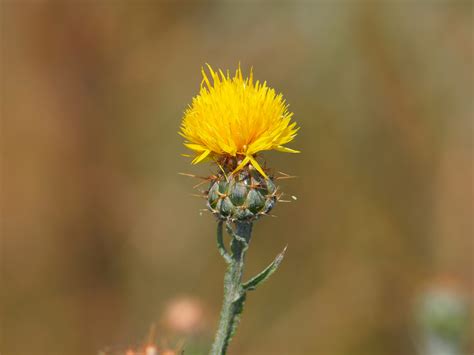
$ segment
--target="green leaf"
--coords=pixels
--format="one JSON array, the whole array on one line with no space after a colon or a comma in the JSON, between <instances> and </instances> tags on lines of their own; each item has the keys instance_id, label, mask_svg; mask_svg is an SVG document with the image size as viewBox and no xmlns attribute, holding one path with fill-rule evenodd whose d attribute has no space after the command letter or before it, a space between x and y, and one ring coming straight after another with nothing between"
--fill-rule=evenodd
<instances>
[{"instance_id":1,"label":"green leaf","mask_svg":"<svg viewBox=\"0 0 474 355\"><path fill-rule=\"evenodd\" d=\"M248 246L247 240L243 237L239 236L233 228L231 223L227 221L226 226L227 232L228 232L230 236L243 244L245 245L243 246Z\"/></svg>"},{"instance_id":2,"label":"green leaf","mask_svg":"<svg viewBox=\"0 0 474 355\"><path fill-rule=\"evenodd\" d=\"M219 221L218 223L217 230L217 244L219 251L221 255L227 263L231 263L232 259L231 255L226 251L225 245L223 241L223 221Z\"/></svg>"},{"instance_id":3,"label":"green leaf","mask_svg":"<svg viewBox=\"0 0 474 355\"><path fill-rule=\"evenodd\" d=\"M262 283L270 277L277 269L281 263L285 255L287 249L286 245L284 249L280 254L278 254L271 264L267 266L264 270L244 284L243 285L244 290L247 291L255 290L258 285Z\"/></svg>"}]
</instances>

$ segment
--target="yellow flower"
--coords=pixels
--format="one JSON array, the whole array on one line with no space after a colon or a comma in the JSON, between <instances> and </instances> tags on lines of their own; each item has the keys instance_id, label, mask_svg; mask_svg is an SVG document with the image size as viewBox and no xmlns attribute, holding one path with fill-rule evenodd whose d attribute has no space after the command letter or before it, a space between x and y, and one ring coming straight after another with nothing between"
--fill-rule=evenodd
<instances>
[{"instance_id":1,"label":"yellow flower","mask_svg":"<svg viewBox=\"0 0 474 355\"><path fill-rule=\"evenodd\" d=\"M280 93L276 94L275 90L267 86L266 82L262 83L253 80L252 70L249 77L244 79L240 67L236 71L234 76L230 78L229 71L225 76L222 71L216 72L208 65L211 81L203 68L202 72L203 78L199 95L193 98L192 103L186 110L182 121L180 134L186 139L185 146L194 151L196 155L192 163L198 163L209 157L218 161L227 157L236 157L238 164L234 171L235 172L250 164L266 177L265 173L255 158L257 153L266 150L275 150L292 153L298 153L298 151L285 147L295 137L298 130L295 123L290 121L293 114L288 111L288 106Z\"/></svg>"}]
</instances>

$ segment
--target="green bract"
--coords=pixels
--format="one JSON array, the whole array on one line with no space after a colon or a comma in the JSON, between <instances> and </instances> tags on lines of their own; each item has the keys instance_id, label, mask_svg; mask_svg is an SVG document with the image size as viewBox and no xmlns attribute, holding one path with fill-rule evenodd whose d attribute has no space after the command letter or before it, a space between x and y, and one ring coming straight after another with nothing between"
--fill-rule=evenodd
<instances>
[{"instance_id":1,"label":"green bract","mask_svg":"<svg viewBox=\"0 0 474 355\"><path fill-rule=\"evenodd\" d=\"M207 204L212 213L222 220L235 221L252 221L269 212L274 206L277 200L276 194L277 190L272 178L265 179L257 170L251 168L239 171L238 173L225 175L222 173L216 176L211 182L207 196L208 202Z\"/></svg>"}]
</instances>

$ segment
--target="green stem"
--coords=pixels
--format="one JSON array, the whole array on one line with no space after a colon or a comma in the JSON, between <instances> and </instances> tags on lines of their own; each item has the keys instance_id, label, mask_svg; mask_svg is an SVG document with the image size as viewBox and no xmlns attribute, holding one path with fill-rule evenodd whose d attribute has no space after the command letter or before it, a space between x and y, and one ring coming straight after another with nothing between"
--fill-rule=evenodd
<instances>
[{"instance_id":1,"label":"green stem","mask_svg":"<svg viewBox=\"0 0 474 355\"><path fill-rule=\"evenodd\" d=\"M246 295L242 282L242 278L244 267L244 256L251 238L252 222L235 222L235 233L231 225L227 225L232 234L231 249L232 255L228 261L229 265L224 278L224 299L217 332L209 355L222 355L226 354L229 343L237 328L243 308ZM218 237L222 230L222 223L218 224Z\"/></svg>"}]
</instances>

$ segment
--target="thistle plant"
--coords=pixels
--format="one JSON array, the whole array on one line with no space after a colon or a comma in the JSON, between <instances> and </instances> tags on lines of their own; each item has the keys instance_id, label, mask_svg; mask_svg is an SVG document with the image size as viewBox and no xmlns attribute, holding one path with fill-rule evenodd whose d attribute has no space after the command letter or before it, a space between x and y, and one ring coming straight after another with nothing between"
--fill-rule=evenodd
<instances>
[{"instance_id":1,"label":"thistle plant","mask_svg":"<svg viewBox=\"0 0 474 355\"><path fill-rule=\"evenodd\" d=\"M261 272L246 282L243 282L245 255L251 241L253 224L259 218L269 214L281 195L278 191L272 172L258 161L258 154L263 151L274 150L291 153L299 152L284 146L295 138L298 129L281 94L278 94L264 82L254 81L252 70L248 78L243 78L240 66L233 76L220 70L216 72L208 65L209 76L203 68L200 92L185 111L179 134L185 138L185 146L193 152L193 164L211 160L216 166L216 173L208 178L209 188L204 193L207 200L207 207L217 219L217 247L228 266L224 280L224 299L217 331L210 355L222 355L226 353L229 344L238 326L248 291L254 290L276 270L283 259L286 248ZM224 241L224 226L230 238L229 244Z\"/></svg>"}]
</instances>

